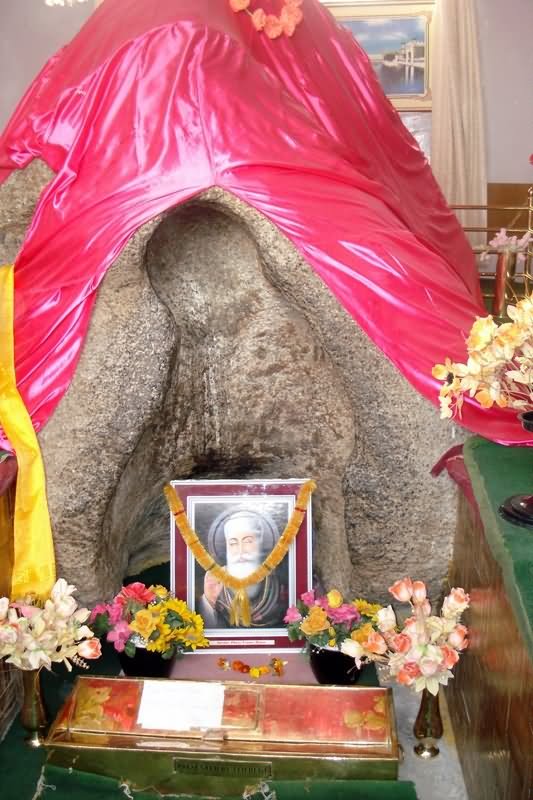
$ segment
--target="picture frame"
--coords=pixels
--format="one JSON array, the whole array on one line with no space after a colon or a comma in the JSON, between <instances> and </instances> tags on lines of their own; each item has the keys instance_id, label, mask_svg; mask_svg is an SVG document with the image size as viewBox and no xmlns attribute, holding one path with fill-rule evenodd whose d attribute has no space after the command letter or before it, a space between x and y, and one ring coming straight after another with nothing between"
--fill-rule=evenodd
<instances>
[{"instance_id":1,"label":"picture frame","mask_svg":"<svg viewBox=\"0 0 533 800\"><path fill-rule=\"evenodd\" d=\"M283 619L288 607L295 604L298 597L312 587L312 513L309 499L299 531L280 564L264 581L248 590L252 613L252 627L230 625L229 617L232 595L229 589L215 585L195 559L176 526L174 516L170 514L171 556L171 590L204 618L205 634L210 641L209 649L195 651L199 655L220 652L229 653L286 652L302 646L300 642L290 642ZM205 548L220 566L232 567L229 571L237 577L243 577L258 566L278 541L296 505L296 498L306 479L228 480L171 480L172 486L180 496L189 524Z\"/></svg>"},{"instance_id":2,"label":"picture frame","mask_svg":"<svg viewBox=\"0 0 533 800\"><path fill-rule=\"evenodd\" d=\"M433 43L433 20L434 2L407 2L396 0L396 2L378 3L374 2L358 3L326 2L326 6L340 24L351 32L370 58L382 87L396 109L404 111L430 111L432 107L430 58Z\"/></svg>"}]
</instances>

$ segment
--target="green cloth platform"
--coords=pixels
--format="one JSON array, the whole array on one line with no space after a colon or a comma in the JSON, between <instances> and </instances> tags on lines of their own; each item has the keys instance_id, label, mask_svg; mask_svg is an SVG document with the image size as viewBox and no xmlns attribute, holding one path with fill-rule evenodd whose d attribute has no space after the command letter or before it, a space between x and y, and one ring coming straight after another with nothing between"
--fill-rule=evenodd
<instances>
[{"instance_id":1,"label":"green cloth platform","mask_svg":"<svg viewBox=\"0 0 533 800\"><path fill-rule=\"evenodd\" d=\"M246 800L312 800L417 800L413 784L409 782L383 781L332 781L298 782L271 781L259 790L247 789L245 794ZM38 800L123 800L129 796L125 788L112 779L77 771L69 772L63 769L47 765L42 778L42 790ZM132 796L137 800L160 800L162 795L136 791ZM215 800L212 795L208 798L181 794L166 796L170 798L179 797L179 800ZM226 796L223 800L243 800L243 794L230 798Z\"/></svg>"},{"instance_id":2,"label":"green cloth platform","mask_svg":"<svg viewBox=\"0 0 533 800\"><path fill-rule=\"evenodd\" d=\"M479 508L488 544L495 560L501 568L506 592L515 614L516 621L530 656L533 661L533 530L508 523L498 513L499 506L509 496L517 494L533 494L533 448L506 447L475 436L464 445L464 460Z\"/></svg>"}]
</instances>

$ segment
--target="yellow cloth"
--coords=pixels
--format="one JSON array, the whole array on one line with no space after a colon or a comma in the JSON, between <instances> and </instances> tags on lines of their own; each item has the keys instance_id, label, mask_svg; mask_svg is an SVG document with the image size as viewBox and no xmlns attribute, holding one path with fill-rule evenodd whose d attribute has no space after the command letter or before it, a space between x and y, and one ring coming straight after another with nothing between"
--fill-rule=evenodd
<instances>
[{"instance_id":1,"label":"yellow cloth","mask_svg":"<svg viewBox=\"0 0 533 800\"><path fill-rule=\"evenodd\" d=\"M13 312L14 302L14 266L7 265L0 267L0 423L17 456L18 470L14 514L13 551L13 565L10 564L9 548L0 550L0 571L5 574L11 572L10 598L17 599L31 593L41 597L48 596L56 578L53 542L46 495L44 467L39 446L30 416L17 389L14 362ZM0 533L0 540L5 544L8 533L5 529L7 517L5 513L0 516L0 524L5 527Z\"/></svg>"}]
</instances>

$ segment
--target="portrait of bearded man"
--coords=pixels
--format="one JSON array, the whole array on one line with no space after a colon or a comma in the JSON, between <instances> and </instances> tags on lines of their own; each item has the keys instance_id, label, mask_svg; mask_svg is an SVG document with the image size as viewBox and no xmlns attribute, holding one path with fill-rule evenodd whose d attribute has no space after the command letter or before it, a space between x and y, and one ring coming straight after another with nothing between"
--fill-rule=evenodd
<instances>
[{"instance_id":1,"label":"portrait of bearded man","mask_svg":"<svg viewBox=\"0 0 533 800\"><path fill-rule=\"evenodd\" d=\"M213 521L207 534L207 549L219 564L225 567L229 574L240 579L246 578L258 568L280 538L281 532L273 516L263 510L235 506L220 513ZM251 628L269 628L282 627L288 600L286 581L279 577L285 572L276 570L261 581L246 588L251 608ZM203 616L206 628L231 628L230 615L234 592L207 571L199 585L204 589L197 601L196 610Z\"/></svg>"}]
</instances>

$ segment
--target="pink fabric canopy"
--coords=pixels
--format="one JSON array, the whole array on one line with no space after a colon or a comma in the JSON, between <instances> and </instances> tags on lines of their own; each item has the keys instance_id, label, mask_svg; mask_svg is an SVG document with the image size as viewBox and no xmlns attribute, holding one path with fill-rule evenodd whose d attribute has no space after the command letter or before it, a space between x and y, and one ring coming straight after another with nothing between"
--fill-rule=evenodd
<instances>
[{"instance_id":1,"label":"pink fabric canopy","mask_svg":"<svg viewBox=\"0 0 533 800\"><path fill-rule=\"evenodd\" d=\"M318 0L304 0L304 19L293 37L272 40L254 30L248 15L232 13L227 0L105 0L74 40L49 61L23 98L0 139L0 181L38 156L57 173L42 194L15 265L15 354L18 385L37 430L44 425L69 385L81 350L99 283L132 234L148 220L213 186L222 187L262 213L287 236L346 309L420 393L436 404L439 386L431 376L432 365L445 359L465 360L465 338L476 315L484 315L472 253L420 150L381 90L368 59L348 31L340 28ZM469 401L463 411L463 425L490 438L504 443L528 443L512 411L483 411ZM278 10L278 0L263 0L265 10Z\"/></svg>"}]
</instances>

